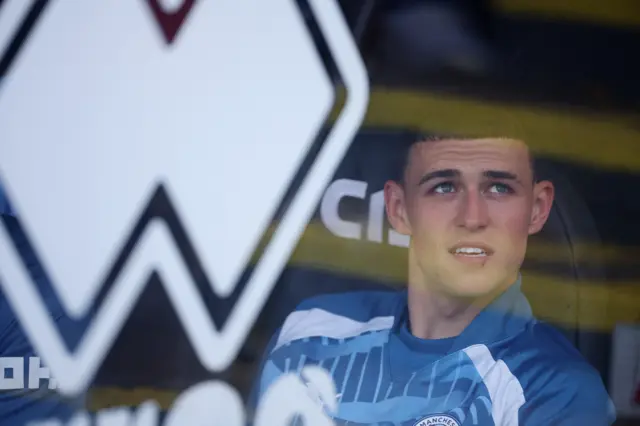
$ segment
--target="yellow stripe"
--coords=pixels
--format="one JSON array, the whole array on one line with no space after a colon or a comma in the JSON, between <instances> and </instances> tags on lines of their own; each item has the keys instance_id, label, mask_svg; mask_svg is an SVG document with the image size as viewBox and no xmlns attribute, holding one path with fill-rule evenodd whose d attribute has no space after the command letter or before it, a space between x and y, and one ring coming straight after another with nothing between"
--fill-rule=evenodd
<instances>
[{"instance_id":1,"label":"yellow stripe","mask_svg":"<svg viewBox=\"0 0 640 426\"><path fill-rule=\"evenodd\" d=\"M640 2L636 0L495 0L494 5L500 12L511 14L533 14L547 17L578 21L589 22L599 24L617 26L632 27L640 25Z\"/></svg>"},{"instance_id":2,"label":"yellow stripe","mask_svg":"<svg viewBox=\"0 0 640 426\"><path fill-rule=\"evenodd\" d=\"M448 96L412 91L405 91L377 88L372 91L365 126L374 127L388 127L481 136L508 136L525 140L535 153L547 156L613 169L640 171L640 128L637 124L640 120L640 115L592 113L475 100L456 96Z\"/></svg>"},{"instance_id":3,"label":"yellow stripe","mask_svg":"<svg viewBox=\"0 0 640 426\"><path fill-rule=\"evenodd\" d=\"M100 387L91 389L88 401L88 407L89 411L94 412L102 409L126 406L138 406L144 402L151 400L156 401L162 410L168 410L175 399L178 395L178 392L174 390L166 390L143 387L128 389L113 387Z\"/></svg>"},{"instance_id":4,"label":"yellow stripe","mask_svg":"<svg viewBox=\"0 0 640 426\"><path fill-rule=\"evenodd\" d=\"M527 294L539 318L559 324L596 331L609 332L617 322L640 322L640 315L637 308L640 304L640 282L573 281L567 278L541 273L523 272ZM385 244L367 243L332 236L321 223L312 222L306 229L289 262L290 266L313 268L348 275L394 286L406 282L406 249ZM613 246L600 246L587 244L574 246L574 253L578 254L575 261L594 265L598 263L603 267L629 266L637 263L638 248L620 248ZM527 251L528 259L547 263L566 264L572 261L568 248L538 240L531 243Z\"/></svg>"},{"instance_id":5,"label":"yellow stripe","mask_svg":"<svg viewBox=\"0 0 640 426\"><path fill-rule=\"evenodd\" d=\"M617 322L640 322L640 282L573 281L566 278L539 273L523 271L523 281L525 290L538 316L543 319L567 326L597 331L609 332ZM289 263L293 266L310 267L358 277L395 286L406 281L406 249L383 244L356 242L332 236L321 224L313 223L308 226ZM527 255L532 259L543 261L569 262L568 252L565 248L540 242L532 245ZM585 246L584 253L592 256L581 259L588 262L604 256L610 256L618 250L613 247L606 248L599 254L597 246ZM621 258L633 262L632 258Z\"/></svg>"},{"instance_id":6,"label":"yellow stripe","mask_svg":"<svg viewBox=\"0 0 640 426\"><path fill-rule=\"evenodd\" d=\"M347 256L351 247L359 253L359 257L367 262L373 259L379 259L383 258L394 262L403 261L404 257L404 248L395 247L388 244L368 243L343 238L332 235L321 222L313 220L306 228L291 261L296 262L311 259L328 259L341 256L335 250L344 250ZM560 263L579 262L592 265L597 262L604 266L629 265L636 265L640 256L640 247L624 247L591 243L578 243L569 248L568 246L556 244L533 237L529 242L527 250L527 258L539 262ZM271 226L270 233L275 228ZM355 261L358 259L349 259Z\"/></svg>"},{"instance_id":7,"label":"yellow stripe","mask_svg":"<svg viewBox=\"0 0 640 426\"><path fill-rule=\"evenodd\" d=\"M590 281L574 281L552 276L523 272L523 287L537 317L553 323L587 331L602 332L611 332L617 323L640 323L640 314L637 309L640 304L640 282L631 282L613 283Z\"/></svg>"},{"instance_id":8,"label":"yellow stripe","mask_svg":"<svg viewBox=\"0 0 640 426\"><path fill-rule=\"evenodd\" d=\"M620 265L635 265L640 257L640 249L633 247L624 248L617 246L608 246L591 243L582 243L574 244L570 249L568 246L560 245L538 240L530 242L527 251L527 258L538 262L559 263L567 263L571 261L587 265L596 263L609 266Z\"/></svg>"},{"instance_id":9,"label":"yellow stripe","mask_svg":"<svg viewBox=\"0 0 640 426\"><path fill-rule=\"evenodd\" d=\"M378 264L381 260L385 265L392 264L401 265L404 269L405 249L387 244L369 243L341 238L333 235L318 221L313 221L307 226L299 243L289 262L294 263L314 261L331 264L331 259L338 257L343 259L348 258L351 265L359 269L365 269L374 258ZM635 265L640 257L640 247L623 247L590 243L582 243L574 244L571 249L565 246L538 239L533 239L528 243L527 258L533 261L560 264L572 262L581 263L587 266L607 266L611 267ZM404 275L393 273L393 278L403 277Z\"/></svg>"},{"instance_id":10,"label":"yellow stripe","mask_svg":"<svg viewBox=\"0 0 640 426\"><path fill-rule=\"evenodd\" d=\"M640 323L640 315L637 310L640 305L640 282L632 282L612 283L592 281L575 281L559 277L523 271L524 290L535 311L536 316L547 321L560 325L592 331L610 332L617 323ZM337 272L396 286L404 281L405 273L404 269L396 268L393 262L365 260L354 254L346 261L338 255L330 256L320 260L316 258L307 262L299 260L293 265L308 267Z\"/></svg>"}]
</instances>

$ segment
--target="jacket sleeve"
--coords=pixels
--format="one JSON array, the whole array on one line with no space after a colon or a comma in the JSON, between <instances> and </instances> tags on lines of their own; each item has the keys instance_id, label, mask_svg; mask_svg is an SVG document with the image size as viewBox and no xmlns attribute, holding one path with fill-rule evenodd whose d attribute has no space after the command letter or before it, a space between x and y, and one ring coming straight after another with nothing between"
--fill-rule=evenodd
<instances>
[{"instance_id":1,"label":"jacket sleeve","mask_svg":"<svg viewBox=\"0 0 640 426\"><path fill-rule=\"evenodd\" d=\"M615 408L598 374L594 371L583 369L575 371L570 368L565 370L565 374L557 375L535 394L531 395L525 395L525 404L520 408L518 425L508 425L511 426L611 426L615 421L616 417Z\"/></svg>"},{"instance_id":2,"label":"jacket sleeve","mask_svg":"<svg viewBox=\"0 0 640 426\"><path fill-rule=\"evenodd\" d=\"M55 386L50 386L50 379L39 379L39 388L29 389L29 377L35 373L30 367L42 368L42 364L38 359L30 366L30 358L34 357L39 358L20 326L15 320L7 322L8 316L6 301L1 305L4 328L1 333L0 344L0 357L21 360L20 367L22 372L16 371L15 367L4 369L5 384L9 375L14 378L21 373L23 380L21 389L17 389L13 386L5 386L12 389L0 389L0 426L21 426L35 421L52 419L65 421L76 411L82 409L84 405L84 395L71 399L67 399L63 397L55 390ZM55 319L59 329L63 329L74 326L69 319L63 316L59 316ZM10 369L11 373L7 374Z\"/></svg>"},{"instance_id":3,"label":"jacket sleeve","mask_svg":"<svg viewBox=\"0 0 640 426\"><path fill-rule=\"evenodd\" d=\"M76 411L84 408L85 396L81 395L72 399L63 398L47 378L38 380L35 389L30 388L29 381L30 376L38 377L47 376L39 371L30 370L45 367L29 340L4 294L0 290L0 356L5 364L12 363L0 370L0 380L3 384L0 388L0 426L20 426L40 420L66 420ZM82 335L84 324L73 320L66 315L57 300L53 296L51 288L20 228L15 217L9 216L3 213L2 223L11 235L14 243L35 284L39 287L46 305L59 333L69 342L77 342ZM22 376L22 380L10 380L17 377Z\"/></svg>"}]
</instances>

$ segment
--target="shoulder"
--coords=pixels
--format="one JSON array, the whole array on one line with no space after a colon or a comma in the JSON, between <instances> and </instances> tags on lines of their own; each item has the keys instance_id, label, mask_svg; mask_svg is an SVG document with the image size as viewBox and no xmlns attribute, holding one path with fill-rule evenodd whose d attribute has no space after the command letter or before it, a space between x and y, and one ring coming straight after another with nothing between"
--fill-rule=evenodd
<instances>
[{"instance_id":1,"label":"shoulder","mask_svg":"<svg viewBox=\"0 0 640 426\"><path fill-rule=\"evenodd\" d=\"M581 421L588 421L595 425L610 425L615 415L610 399L600 375L596 369L590 365L573 345L560 333L551 326L540 322L533 322L529 328L510 343L499 356L505 363L522 391L522 396L519 403L518 415L524 425L535 424L577 424Z\"/></svg>"},{"instance_id":2,"label":"shoulder","mask_svg":"<svg viewBox=\"0 0 640 426\"><path fill-rule=\"evenodd\" d=\"M81 321L75 321L68 317L67 313L41 265L32 247L18 223L18 219L14 217L3 215L4 225L24 265L28 271L29 276L39 295L48 314L58 325L60 333L75 346L83 326ZM28 340L18 320L16 312L5 295L0 293L0 353L3 349L3 343L10 343L15 340L28 342Z\"/></svg>"},{"instance_id":3,"label":"shoulder","mask_svg":"<svg viewBox=\"0 0 640 426\"><path fill-rule=\"evenodd\" d=\"M538 321L534 321L519 335L504 345L502 350L496 351L497 355L504 359L516 375L526 378L534 371L550 374L565 376L569 374L595 378L601 383L598 372L592 367L570 341L551 325ZM529 380L524 381L528 384Z\"/></svg>"},{"instance_id":4,"label":"shoulder","mask_svg":"<svg viewBox=\"0 0 640 426\"><path fill-rule=\"evenodd\" d=\"M393 325L395 315L406 293L394 291L358 291L326 294L309 298L300 303L287 317L271 339L266 350L261 369L260 379L249 400L251 405L255 405L259 396L286 368L279 364L283 357L288 359L299 358L320 341L333 339L338 340L353 338L368 333L373 333L390 329Z\"/></svg>"},{"instance_id":5,"label":"shoulder","mask_svg":"<svg viewBox=\"0 0 640 426\"><path fill-rule=\"evenodd\" d=\"M387 291L357 291L326 294L316 296L304 300L297 306L294 312L307 311L315 309L323 310L332 314L349 318L358 321L364 321L378 316L393 315L397 307L401 300L403 293L396 291L391 290Z\"/></svg>"},{"instance_id":6,"label":"shoulder","mask_svg":"<svg viewBox=\"0 0 640 426\"><path fill-rule=\"evenodd\" d=\"M292 341L308 337L326 337L338 339L352 337L366 332L382 330L391 328L399 305L402 301L403 293L395 291L358 291L354 292L337 293L321 295L307 299L300 303L292 313L288 315L282 325L277 339L276 346L280 346Z\"/></svg>"}]
</instances>

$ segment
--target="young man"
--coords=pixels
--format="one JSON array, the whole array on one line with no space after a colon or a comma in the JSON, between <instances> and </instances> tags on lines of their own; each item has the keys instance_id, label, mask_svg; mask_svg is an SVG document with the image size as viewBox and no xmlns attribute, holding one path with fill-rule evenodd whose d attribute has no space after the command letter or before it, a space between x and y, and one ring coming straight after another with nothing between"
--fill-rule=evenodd
<instances>
[{"instance_id":1,"label":"young man","mask_svg":"<svg viewBox=\"0 0 640 426\"><path fill-rule=\"evenodd\" d=\"M384 187L387 215L394 230L410 236L407 291L397 292L359 292L315 297L302 303L285 321L268 348L258 387L258 396L282 373L299 371L304 365L319 365L331 373L338 393L338 411L334 416L336 423L390 425L601 426L613 424L615 413L599 375L559 333L536 320L521 290L519 270L524 258L529 235L539 232L548 218L554 197L554 188L550 181L535 181L528 147L520 141L505 139L469 139L445 138L418 141L411 146L400 181L388 181Z\"/></svg>"}]
</instances>

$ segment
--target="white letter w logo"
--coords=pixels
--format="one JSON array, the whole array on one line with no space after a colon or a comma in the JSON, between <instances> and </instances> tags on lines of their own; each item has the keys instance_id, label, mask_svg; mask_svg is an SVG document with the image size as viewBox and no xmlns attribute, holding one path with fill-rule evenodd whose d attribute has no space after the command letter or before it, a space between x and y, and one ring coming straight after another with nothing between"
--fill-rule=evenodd
<instances>
[{"instance_id":1,"label":"white letter w logo","mask_svg":"<svg viewBox=\"0 0 640 426\"><path fill-rule=\"evenodd\" d=\"M196 1L170 47L148 28L155 18L144 1L94 1L59 0L40 10L32 31L19 31L21 39L5 64L8 70L0 90L0 177L27 240L52 287L53 300L73 319L92 318L76 348L70 348L49 315L41 291L34 284L7 226L9 217L0 228L0 285L33 345L58 382L60 392L71 396L87 388L148 283L156 281L164 288L203 366L213 371L226 370L238 352L363 119L368 101L368 81L361 58L337 3L329 0L244 0ZM329 115L336 102L335 81L343 83L348 97L335 122L329 125ZM224 312L209 312L205 300L222 306ZM266 231L276 221L272 234ZM247 268L253 257L256 266Z\"/></svg>"}]
</instances>

